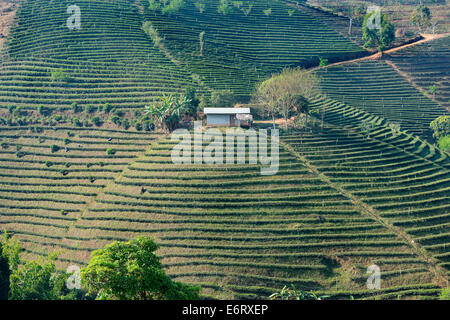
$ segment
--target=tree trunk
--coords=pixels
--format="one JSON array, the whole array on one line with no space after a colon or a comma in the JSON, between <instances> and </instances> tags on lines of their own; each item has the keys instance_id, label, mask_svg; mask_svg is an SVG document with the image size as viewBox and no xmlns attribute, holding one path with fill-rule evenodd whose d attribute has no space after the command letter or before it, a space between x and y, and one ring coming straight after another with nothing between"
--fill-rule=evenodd
<instances>
[{"instance_id":1,"label":"tree trunk","mask_svg":"<svg viewBox=\"0 0 450 320\"><path fill-rule=\"evenodd\" d=\"M351 37L352 32L352 28L353 18L350 18L349 25L349 29L348 33Z\"/></svg>"}]
</instances>

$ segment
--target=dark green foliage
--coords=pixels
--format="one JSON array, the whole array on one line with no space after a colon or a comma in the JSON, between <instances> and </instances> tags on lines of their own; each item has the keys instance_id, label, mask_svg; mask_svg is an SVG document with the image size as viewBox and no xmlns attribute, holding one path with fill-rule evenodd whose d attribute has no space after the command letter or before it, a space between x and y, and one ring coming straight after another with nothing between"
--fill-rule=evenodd
<instances>
[{"instance_id":1,"label":"dark green foliage","mask_svg":"<svg viewBox=\"0 0 450 320\"><path fill-rule=\"evenodd\" d=\"M109 103L105 103L103 107L103 111L106 113L108 113L113 109L111 105Z\"/></svg>"},{"instance_id":2,"label":"dark green foliage","mask_svg":"<svg viewBox=\"0 0 450 320\"><path fill-rule=\"evenodd\" d=\"M52 110L51 109L46 107L42 105L38 106L38 113L43 116L50 116L52 112Z\"/></svg>"},{"instance_id":3,"label":"dark green foliage","mask_svg":"<svg viewBox=\"0 0 450 320\"><path fill-rule=\"evenodd\" d=\"M81 127L82 125L82 123L77 117L73 117L72 120L72 124L77 127Z\"/></svg>"},{"instance_id":4,"label":"dark green foliage","mask_svg":"<svg viewBox=\"0 0 450 320\"><path fill-rule=\"evenodd\" d=\"M52 70L51 73L51 81L57 83L66 83L70 81L71 81L71 79L68 73L63 70L62 68L57 68L59 69Z\"/></svg>"},{"instance_id":5,"label":"dark green foliage","mask_svg":"<svg viewBox=\"0 0 450 320\"><path fill-rule=\"evenodd\" d=\"M364 19L363 26L363 34L362 38L364 42L364 46L367 48L378 48L379 51L383 51L387 49L395 40L395 28L393 24L385 14L381 15L381 29L371 29L368 27L368 23L377 12L373 12L366 15Z\"/></svg>"},{"instance_id":6,"label":"dark green foliage","mask_svg":"<svg viewBox=\"0 0 450 320\"><path fill-rule=\"evenodd\" d=\"M98 298L103 299L136 300L186 300L199 299L200 288L173 281L164 273L159 257L155 253L158 247L150 238L144 237L139 237L128 242L115 242L102 249L97 250L92 253L92 257L87 267L82 270L81 275L83 285L93 294L97 294Z\"/></svg>"},{"instance_id":7,"label":"dark green foliage","mask_svg":"<svg viewBox=\"0 0 450 320\"><path fill-rule=\"evenodd\" d=\"M184 96L190 101L187 105L186 108L186 114L190 115L191 116L195 116L197 113L198 107L200 103L200 101L197 97L195 88L191 86L187 87L184 92Z\"/></svg>"},{"instance_id":8,"label":"dark green foliage","mask_svg":"<svg viewBox=\"0 0 450 320\"><path fill-rule=\"evenodd\" d=\"M216 90L218 91L213 91L211 95L211 106L214 107L232 107L237 101L237 100L234 94L231 90Z\"/></svg>"},{"instance_id":9,"label":"dark green foliage","mask_svg":"<svg viewBox=\"0 0 450 320\"><path fill-rule=\"evenodd\" d=\"M74 113L78 113L82 111L82 107L80 106L75 102L73 102L71 106L72 110Z\"/></svg>"},{"instance_id":10,"label":"dark green foliage","mask_svg":"<svg viewBox=\"0 0 450 320\"><path fill-rule=\"evenodd\" d=\"M8 298L9 289L10 283L9 284L10 271L9 267L8 258L2 254L2 246L0 242L0 300L7 300Z\"/></svg>"},{"instance_id":11,"label":"dark green foliage","mask_svg":"<svg viewBox=\"0 0 450 320\"><path fill-rule=\"evenodd\" d=\"M143 127L142 122L138 121L135 121L134 125L136 130L138 131L142 131Z\"/></svg>"},{"instance_id":12,"label":"dark green foliage","mask_svg":"<svg viewBox=\"0 0 450 320\"><path fill-rule=\"evenodd\" d=\"M420 32L424 28L429 27L431 24L431 20L432 16L431 12L429 8L423 5L418 5L411 14L410 19L411 24L418 27Z\"/></svg>"},{"instance_id":13,"label":"dark green foliage","mask_svg":"<svg viewBox=\"0 0 450 320\"><path fill-rule=\"evenodd\" d=\"M94 112L96 110L96 106L95 108L94 106L89 104L90 105L86 105L85 110L85 112L89 114Z\"/></svg>"},{"instance_id":14,"label":"dark green foliage","mask_svg":"<svg viewBox=\"0 0 450 320\"><path fill-rule=\"evenodd\" d=\"M143 129L146 131L150 131L154 130L154 125L152 121L150 120L144 120L143 123Z\"/></svg>"},{"instance_id":15,"label":"dark green foliage","mask_svg":"<svg viewBox=\"0 0 450 320\"><path fill-rule=\"evenodd\" d=\"M50 149L52 153L57 152L60 150L60 147L54 144L53 143L50 147Z\"/></svg>"},{"instance_id":16,"label":"dark green foliage","mask_svg":"<svg viewBox=\"0 0 450 320\"><path fill-rule=\"evenodd\" d=\"M102 123L101 119L97 116L96 116L92 118L91 117L91 122L96 126L98 127L102 125Z\"/></svg>"},{"instance_id":17,"label":"dark green foliage","mask_svg":"<svg viewBox=\"0 0 450 320\"><path fill-rule=\"evenodd\" d=\"M120 117L117 115L113 115L111 118L111 120L114 124L119 125L121 121Z\"/></svg>"},{"instance_id":18,"label":"dark green foliage","mask_svg":"<svg viewBox=\"0 0 450 320\"><path fill-rule=\"evenodd\" d=\"M129 120L127 119L122 119L121 123L122 127L126 130L128 130L130 126Z\"/></svg>"}]
</instances>

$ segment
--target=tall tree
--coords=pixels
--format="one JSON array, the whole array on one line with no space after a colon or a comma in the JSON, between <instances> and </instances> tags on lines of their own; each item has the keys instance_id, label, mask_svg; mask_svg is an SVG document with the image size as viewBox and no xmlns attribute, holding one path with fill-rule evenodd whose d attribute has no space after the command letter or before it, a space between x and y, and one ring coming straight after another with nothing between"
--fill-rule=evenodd
<instances>
[{"instance_id":1,"label":"tall tree","mask_svg":"<svg viewBox=\"0 0 450 320\"><path fill-rule=\"evenodd\" d=\"M432 14L429 8L423 5L418 5L413 11L411 14L410 19L411 24L418 27L420 33L421 32L422 32L424 28L430 27L431 25Z\"/></svg>"},{"instance_id":2,"label":"tall tree","mask_svg":"<svg viewBox=\"0 0 450 320\"><path fill-rule=\"evenodd\" d=\"M90 293L96 293L98 299L141 300L172 300L199 299L200 288L186 285L182 283L172 281L164 272L159 258L155 253L158 247L149 237L139 237L128 242L115 242L102 249L94 251L88 266L81 271L82 284L88 289Z\"/></svg>"},{"instance_id":3,"label":"tall tree","mask_svg":"<svg viewBox=\"0 0 450 320\"><path fill-rule=\"evenodd\" d=\"M348 8L349 12L349 26L348 35L352 35L353 24L355 23L360 25L363 21L365 14L364 14L366 10L364 7L360 6L351 6Z\"/></svg>"},{"instance_id":4,"label":"tall tree","mask_svg":"<svg viewBox=\"0 0 450 320\"><path fill-rule=\"evenodd\" d=\"M364 46L367 48L377 48L381 52L387 49L395 40L395 28L393 24L390 20L387 15L383 14L380 18L380 25L375 27L370 25L369 21L370 23L376 13L375 11L367 14L364 19L363 26L363 34L362 38L364 42Z\"/></svg>"},{"instance_id":5,"label":"tall tree","mask_svg":"<svg viewBox=\"0 0 450 320\"><path fill-rule=\"evenodd\" d=\"M2 246L0 242L0 300L6 300L8 299L9 289L10 284L9 281L10 273L8 261L7 257L3 256L2 251Z\"/></svg>"},{"instance_id":6,"label":"tall tree","mask_svg":"<svg viewBox=\"0 0 450 320\"><path fill-rule=\"evenodd\" d=\"M255 94L256 101L261 104L272 117L274 127L275 129L275 117L279 114L285 119L285 127L287 130L287 123L289 118L295 111L304 113L308 115L307 99L311 96L314 90L318 88L319 84L318 78L312 73L306 70L299 68L287 69L260 84Z\"/></svg>"}]
</instances>

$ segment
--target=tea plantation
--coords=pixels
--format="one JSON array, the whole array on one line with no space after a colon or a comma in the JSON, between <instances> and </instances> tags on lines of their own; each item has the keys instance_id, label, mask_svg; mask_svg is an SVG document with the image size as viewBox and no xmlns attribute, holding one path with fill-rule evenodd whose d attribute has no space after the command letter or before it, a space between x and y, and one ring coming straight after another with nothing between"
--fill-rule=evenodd
<instances>
[{"instance_id":1,"label":"tea plantation","mask_svg":"<svg viewBox=\"0 0 450 320\"><path fill-rule=\"evenodd\" d=\"M225 299L266 299L273 293L289 285L333 299L438 299L442 289L448 287L450 268L450 155L436 145L429 122L449 112L449 37L443 37L384 55L382 59L353 60L370 54L360 46L360 26L352 37L345 36L347 19L297 3L274 0L234 1L219 10L220 0L185 0L181 9L163 13L159 1L129 0L77 0L81 13L81 28L67 28L68 7L75 3L67 0L22 0L0 56L0 229L15 235L23 247L22 263L58 252L57 267L64 272L69 265L87 266L92 252L114 241L127 241L141 235L154 237L164 270L174 280L201 286L204 298ZM285 67L306 67L320 79L320 85L307 96L310 122L301 128L279 126L279 172L271 176L261 175L261 164L175 164L170 156L177 142L152 119L143 110L164 95L178 96L192 87L198 98L208 98L221 90L230 90L238 103L251 102L253 112L259 106L251 99L257 85ZM368 288L369 267L375 265L381 269L381 288ZM192 131L192 118L204 116L200 111L178 120L178 124ZM255 129L272 126L272 119L263 117L254 123ZM327 60L331 65L319 65Z\"/></svg>"}]
</instances>

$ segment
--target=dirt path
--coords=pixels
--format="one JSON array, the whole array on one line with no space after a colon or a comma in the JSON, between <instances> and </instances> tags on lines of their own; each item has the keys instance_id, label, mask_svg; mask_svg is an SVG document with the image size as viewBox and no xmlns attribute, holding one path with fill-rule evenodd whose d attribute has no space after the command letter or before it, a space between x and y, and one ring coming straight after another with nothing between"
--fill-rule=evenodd
<instances>
[{"instance_id":1,"label":"dirt path","mask_svg":"<svg viewBox=\"0 0 450 320\"><path fill-rule=\"evenodd\" d=\"M437 39L445 37L450 35L450 33L445 33L443 34L421 34L423 39L415 42L403 45L384 51L384 54L388 54L396 52L404 49L410 47L414 46L431 41ZM330 64L326 67L330 67L355 62L369 60L379 60L382 56L380 52L364 57L356 59L342 61ZM322 68L320 67L315 67L308 70L313 71Z\"/></svg>"}]
</instances>

